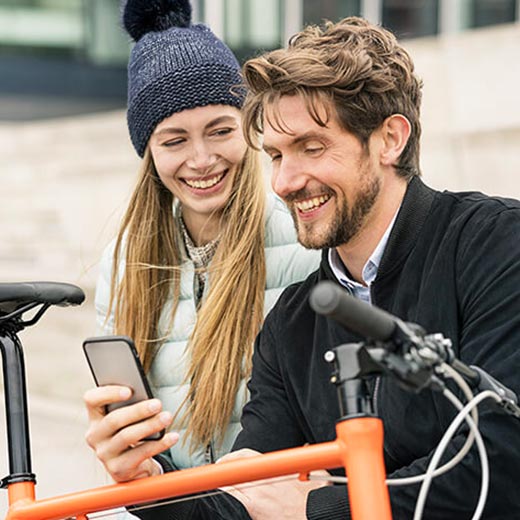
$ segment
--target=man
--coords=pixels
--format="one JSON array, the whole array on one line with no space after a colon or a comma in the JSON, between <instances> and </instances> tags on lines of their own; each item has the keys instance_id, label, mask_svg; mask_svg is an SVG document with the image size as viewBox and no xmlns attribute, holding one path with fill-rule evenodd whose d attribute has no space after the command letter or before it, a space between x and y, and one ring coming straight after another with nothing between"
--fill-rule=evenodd
<instances>
[{"instance_id":1,"label":"man","mask_svg":"<svg viewBox=\"0 0 520 520\"><path fill-rule=\"evenodd\" d=\"M479 366L519 394L520 382L516 367L520 366L520 243L517 238L520 221L520 205L517 201L487 197L478 193L435 192L420 181L419 158L421 82L415 75L412 60L389 32L355 17L337 23L307 28L293 38L289 46L246 62L243 73L250 92L244 111L251 144L257 132L263 133L263 146L273 161L272 187L291 209L301 244L324 251L320 268L305 281L288 288L266 320L256 343L250 385L251 399L244 409L241 431L231 458L334 439L335 423L340 414L334 387L329 382L330 368L322 357L329 348L359 339L332 320L315 315L308 304L309 291L321 280L332 280L357 296L431 332L441 332L452 341L456 355L465 363ZM424 474L432 454L456 412L441 394L428 390L415 395L403 389L390 377L372 380L373 402L385 428L385 461L389 479ZM246 518L242 505L254 520L286 518L319 520L345 518L349 500L344 486L325 486L314 483L275 481L263 487L238 486L227 490L242 506L229 497L194 502L190 515L202 518ZM515 478L520 471L520 422L481 406L479 428L486 443L490 464L490 490L483 518L520 518L520 499ZM433 481L423 518L460 520L472 517L479 495L481 471L475 447L456 468ZM419 486L390 487L390 495L394 519L412 519ZM450 443L447 456L455 455L466 439L465 427Z\"/></svg>"}]
</instances>

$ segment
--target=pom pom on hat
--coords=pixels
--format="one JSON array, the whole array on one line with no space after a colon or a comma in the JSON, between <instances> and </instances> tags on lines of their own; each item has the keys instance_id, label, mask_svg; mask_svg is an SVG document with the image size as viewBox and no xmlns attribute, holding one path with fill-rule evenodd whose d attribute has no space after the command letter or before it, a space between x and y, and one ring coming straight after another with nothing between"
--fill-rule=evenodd
<instances>
[{"instance_id":1,"label":"pom pom on hat","mask_svg":"<svg viewBox=\"0 0 520 520\"><path fill-rule=\"evenodd\" d=\"M124 6L123 19L123 24L126 30L129 34L136 42L149 32L157 32L166 30L175 27L181 27L188 28L191 24L192 9L189 0L128 0Z\"/></svg>"}]
</instances>

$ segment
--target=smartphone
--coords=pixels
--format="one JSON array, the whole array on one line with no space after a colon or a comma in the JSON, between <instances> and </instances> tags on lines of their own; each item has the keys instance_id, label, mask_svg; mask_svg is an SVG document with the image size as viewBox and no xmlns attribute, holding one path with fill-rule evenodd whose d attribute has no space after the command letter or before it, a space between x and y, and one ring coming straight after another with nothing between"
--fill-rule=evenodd
<instances>
[{"instance_id":1,"label":"smartphone","mask_svg":"<svg viewBox=\"0 0 520 520\"><path fill-rule=\"evenodd\" d=\"M107 412L154 397L151 390L132 339L126 336L101 336L86 339L83 343L83 349L96 385L101 386L112 384L126 386L132 389L132 395L128 400L108 405ZM143 440L158 440L165 434L162 430Z\"/></svg>"}]
</instances>

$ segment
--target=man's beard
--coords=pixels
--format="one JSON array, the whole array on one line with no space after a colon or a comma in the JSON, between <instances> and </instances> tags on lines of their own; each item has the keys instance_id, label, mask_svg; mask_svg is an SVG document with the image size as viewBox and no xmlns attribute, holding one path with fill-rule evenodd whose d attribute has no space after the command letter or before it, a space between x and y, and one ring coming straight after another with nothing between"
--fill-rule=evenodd
<instances>
[{"instance_id":1,"label":"man's beard","mask_svg":"<svg viewBox=\"0 0 520 520\"><path fill-rule=\"evenodd\" d=\"M288 204L295 224L299 242L306 248L313 249L335 248L349 242L361 229L380 192L380 182L378 177L373 176L367 171L366 182L359 191L351 209L345 198L341 206L336 208L333 219L325 229L318 231L325 224L321 222L303 223L297 218L297 210L294 204ZM291 199L306 198L303 190L292 195ZM336 194L330 189L326 192L332 196Z\"/></svg>"}]
</instances>

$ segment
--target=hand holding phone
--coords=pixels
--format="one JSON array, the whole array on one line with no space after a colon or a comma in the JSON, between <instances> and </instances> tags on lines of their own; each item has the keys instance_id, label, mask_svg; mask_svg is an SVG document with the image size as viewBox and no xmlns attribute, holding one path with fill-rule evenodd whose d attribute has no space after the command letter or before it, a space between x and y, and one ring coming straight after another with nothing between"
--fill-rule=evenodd
<instances>
[{"instance_id":1,"label":"hand holding phone","mask_svg":"<svg viewBox=\"0 0 520 520\"><path fill-rule=\"evenodd\" d=\"M128 400L107 405L107 412L145 400L154 398L133 342L128 336L103 336L88 338L83 342L83 349L97 386L112 385L128 386L132 391L132 395ZM165 434L163 430L142 440L158 440Z\"/></svg>"}]
</instances>

